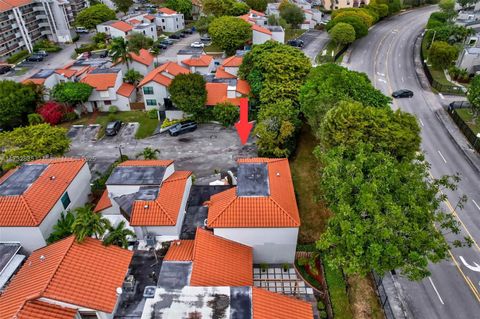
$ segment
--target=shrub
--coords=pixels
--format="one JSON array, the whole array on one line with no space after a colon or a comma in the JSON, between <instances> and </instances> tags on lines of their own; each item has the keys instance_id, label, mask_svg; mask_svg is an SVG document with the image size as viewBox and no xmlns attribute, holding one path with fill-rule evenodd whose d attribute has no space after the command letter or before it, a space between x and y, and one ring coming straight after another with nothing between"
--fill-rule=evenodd
<instances>
[{"instance_id":1,"label":"shrub","mask_svg":"<svg viewBox=\"0 0 480 319\"><path fill-rule=\"evenodd\" d=\"M50 101L44 104L39 108L37 112L39 113L45 122L54 125L58 124L61 120L65 112L65 110L64 106L56 102Z\"/></svg>"},{"instance_id":2,"label":"shrub","mask_svg":"<svg viewBox=\"0 0 480 319\"><path fill-rule=\"evenodd\" d=\"M317 308L320 312L321 311L326 309L326 307L325 303L321 300L320 299L317 303Z\"/></svg>"},{"instance_id":3,"label":"shrub","mask_svg":"<svg viewBox=\"0 0 480 319\"><path fill-rule=\"evenodd\" d=\"M230 103L219 103L213 107L213 116L215 120L216 121L220 122L224 127L229 127L233 125L238 121L239 115L239 107L234 105Z\"/></svg>"},{"instance_id":4,"label":"shrub","mask_svg":"<svg viewBox=\"0 0 480 319\"><path fill-rule=\"evenodd\" d=\"M290 269L290 264L286 263L283 263L282 266L282 268L284 272L288 271L289 267Z\"/></svg>"},{"instance_id":5,"label":"shrub","mask_svg":"<svg viewBox=\"0 0 480 319\"><path fill-rule=\"evenodd\" d=\"M117 106L113 105L111 105L108 110L108 112L112 114L116 114L119 110Z\"/></svg>"},{"instance_id":6,"label":"shrub","mask_svg":"<svg viewBox=\"0 0 480 319\"><path fill-rule=\"evenodd\" d=\"M260 266L260 270L261 268L262 272L265 272L268 268L268 264L264 263L261 263Z\"/></svg>"},{"instance_id":7,"label":"shrub","mask_svg":"<svg viewBox=\"0 0 480 319\"><path fill-rule=\"evenodd\" d=\"M319 314L320 319L326 319L328 318L328 314L327 314L326 310L321 310L320 309Z\"/></svg>"},{"instance_id":8,"label":"shrub","mask_svg":"<svg viewBox=\"0 0 480 319\"><path fill-rule=\"evenodd\" d=\"M156 109L152 109L147 112L148 118L153 119L157 119L158 117L158 111Z\"/></svg>"},{"instance_id":9,"label":"shrub","mask_svg":"<svg viewBox=\"0 0 480 319\"><path fill-rule=\"evenodd\" d=\"M80 38L80 37L78 34L76 35L72 38L72 42L74 43L78 41Z\"/></svg>"},{"instance_id":10,"label":"shrub","mask_svg":"<svg viewBox=\"0 0 480 319\"><path fill-rule=\"evenodd\" d=\"M41 115L36 113L30 113L32 114L28 114L28 121L29 125L35 125L43 123L44 121Z\"/></svg>"},{"instance_id":11,"label":"shrub","mask_svg":"<svg viewBox=\"0 0 480 319\"><path fill-rule=\"evenodd\" d=\"M304 266L308 264L309 263L309 259L306 257L301 257L299 258L298 258L297 262L299 266Z\"/></svg>"},{"instance_id":12,"label":"shrub","mask_svg":"<svg viewBox=\"0 0 480 319\"><path fill-rule=\"evenodd\" d=\"M48 40L40 40L33 46L33 50L36 51L43 50L47 52L57 52L61 50L62 50L62 48L53 42Z\"/></svg>"},{"instance_id":13,"label":"shrub","mask_svg":"<svg viewBox=\"0 0 480 319\"><path fill-rule=\"evenodd\" d=\"M357 39L367 35L368 33L368 27L360 17L356 16L340 16L332 20L326 25L327 31L334 27L336 24L341 23L346 23L351 25L355 30L355 34Z\"/></svg>"},{"instance_id":14,"label":"shrub","mask_svg":"<svg viewBox=\"0 0 480 319\"><path fill-rule=\"evenodd\" d=\"M68 122L76 120L78 118L78 114L72 111L65 113L62 118L62 122Z\"/></svg>"},{"instance_id":15,"label":"shrub","mask_svg":"<svg viewBox=\"0 0 480 319\"><path fill-rule=\"evenodd\" d=\"M429 56L434 66L438 67L443 69L449 67L452 63L458 56L458 51L457 47L450 45L446 42L440 41L435 41L431 46L429 52Z\"/></svg>"},{"instance_id":16,"label":"shrub","mask_svg":"<svg viewBox=\"0 0 480 319\"><path fill-rule=\"evenodd\" d=\"M11 64L14 64L22 60L28 56L29 54L30 53L26 50L22 50L14 54L8 58L7 57L7 62Z\"/></svg>"},{"instance_id":17,"label":"shrub","mask_svg":"<svg viewBox=\"0 0 480 319\"><path fill-rule=\"evenodd\" d=\"M165 119L162 124L161 127L161 128L165 128L182 122L186 120L187 119L175 119L171 120L169 119Z\"/></svg>"}]
</instances>

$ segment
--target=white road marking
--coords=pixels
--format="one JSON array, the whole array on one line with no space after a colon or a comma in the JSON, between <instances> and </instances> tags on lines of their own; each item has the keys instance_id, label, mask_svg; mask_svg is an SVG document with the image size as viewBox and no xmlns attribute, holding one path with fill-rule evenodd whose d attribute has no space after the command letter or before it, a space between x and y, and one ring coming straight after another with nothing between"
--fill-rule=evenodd
<instances>
[{"instance_id":1,"label":"white road marking","mask_svg":"<svg viewBox=\"0 0 480 319\"><path fill-rule=\"evenodd\" d=\"M476 201L472 199L472 201L476 207L480 210L480 206L476 203Z\"/></svg>"},{"instance_id":2,"label":"white road marking","mask_svg":"<svg viewBox=\"0 0 480 319\"><path fill-rule=\"evenodd\" d=\"M399 68L401 68L401 64L399 64Z\"/></svg>"},{"instance_id":3,"label":"white road marking","mask_svg":"<svg viewBox=\"0 0 480 319\"><path fill-rule=\"evenodd\" d=\"M383 79L378 79L378 81L385 83L387 83L387 81Z\"/></svg>"},{"instance_id":4,"label":"white road marking","mask_svg":"<svg viewBox=\"0 0 480 319\"><path fill-rule=\"evenodd\" d=\"M376 73L379 75L384 77L386 75L377 71Z\"/></svg>"},{"instance_id":5,"label":"white road marking","mask_svg":"<svg viewBox=\"0 0 480 319\"><path fill-rule=\"evenodd\" d=\"M445 163L447 163L446 159L444 157L440 151L439 150L437 151Z\"/></svg>"},{"instance_id":6,"label":"white road marking","mask_svg":"<svg viewBox=\"0 0 480 319\"><path fill-rule=\"evenodd\" d=\"M424 124L422 120L420 118L419 121L422 127L424 126Z\"/></svg>"},{"instance_id":7,"label":"white road marking","mask_svg":"<svg viewBox=\"0 0 480 319\"><path fill-rule=\"evenodd\" d=\"M401 77L401 80L403 84L404 82L404 77Z\"/></svg>"},{"instance_id":8,"label":"white road marking","mask_svg":"<svg viewBox=\"0 0 480 319\"><path fill-rule=\"evenodd\" d=\"M445 98L442 93L439 93L439 95L441 99L445 99Z\"/></svg>"},{"instance_id":9,"label":"white road marking","mask_svg":"<svg viewBox=\"0 0 480 319\"><path fill-rule=\"evenodd\" d=\"M438 291L431 278L432 277L428 277L430 282L436 293L439 299L442 304L443 306L444 304L444 303Z\"/></svg>"},{"instance_id":10,"label":"white road marking","mask_svg":"<svg viewBox=\"0 0 480 319\"><path fill-rule=\"evenodd\" d=\"M467 263L463 257L464 256L459 256L460 261L461 260L465 267L466 267L471 270L476 272L480 272L480 265L479 265L475 262L472 263L476 266L471 266L471 265Z\"/></svg>"}]
</instances>

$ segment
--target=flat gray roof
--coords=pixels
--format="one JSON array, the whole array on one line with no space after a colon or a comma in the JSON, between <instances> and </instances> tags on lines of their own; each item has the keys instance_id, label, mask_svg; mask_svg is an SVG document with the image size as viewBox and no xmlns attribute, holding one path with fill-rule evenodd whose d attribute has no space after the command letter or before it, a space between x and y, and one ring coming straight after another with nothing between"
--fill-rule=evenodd
<instances>
[{"instance_id":1,"label":"flat gray roof","mask_svg":"<svg viewBox=\"0 0 480 319\"><path fill-rule=\"evenodd\" d=\"M163 179L165 172L166 168L162 166L120 166L115 168L105 184L110 185L156 185L156 186L160 185Z\"/></svg>"},{"instance_id":2,"label":"flat gray roof","mask_svg":"<svg viewBox=\"0 0 480 319\"><path fill-rule=\"evenodd\" d=\"M0 196L12 196L19 195L23 194L28 187L35 181L38 179L38 178L48 166L47 164L26 164L21 166L0 185Z\"/></svg>"},{"instance_id":3,"label":"flat gray roof","mask_svg":"<svg viewBox=\"0 0 480 319\"><path fill-rule=\"evenodd\" d=\"M11 260L17 253L20 250L21 246L19 243L12 243L0 242L0 272L1 274L3 270Z\"/></svg>"},{"instance_id":4,"label":"flat gray roof","mask_svg":"<svg viewBox=\"0 0 480 319\"><path fill-rule=\"evenodd\" d=\"M237 177L237 196L270 196L268 177L268 172L267 163L241 163L238 168Z\"/></svg>"}]
</instances>

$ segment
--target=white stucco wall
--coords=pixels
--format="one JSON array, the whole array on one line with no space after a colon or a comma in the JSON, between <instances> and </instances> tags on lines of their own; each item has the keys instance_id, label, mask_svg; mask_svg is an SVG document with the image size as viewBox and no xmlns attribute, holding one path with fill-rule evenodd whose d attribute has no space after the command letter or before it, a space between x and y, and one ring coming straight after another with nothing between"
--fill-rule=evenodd
<instances>
[{"instance_id":1,"label":"white stucco wall","mask_svg":"<svg viewBox=\"0 0 480 319\"><path fill-rule=\"evenodd\" d=\"M46 246L46 242L44 237L41 231L38 227L0 227L0 241L12 241L19 242L26 251L31 252L39 248Z\"/></svg>"},{"instance_id":2,"label":"white stucco wall","mask_svg":"<svg viewBox=\"0 0 480 319\"><path fill-rule=\"evenodd\" d=\"M136 32L141 33L146 36L152 38L154 41L157 40L157 31L156 24L154 23L149 23L148 26L145 24L139 25L133 28L132 32Z\"/></svg>"},{"instance_id":3,"label":"white stucco wall","mask_svg":"<svg viewBox=\"0 0 480 319\"><path fill-rule=\"evenodd\" d=\"M237 75L239 68L240 67L224 67L225 71L236 76L237 76Z\"/></svg>"},{"instance_id":4,"label":"white stucco wall","mask_svg":"<svg viewBox=\"0 0 480 319\"><path fill-rule=\"evenodd\" d=\"M164 105L164 98L170 97L166 87L156 82L152 81L150 81L142 87L142 93L143 91L143 87L152 87L153 89L153 94L143 94L143 97L145 105L146 110L157 109L164 110L163 103ZM152 99L156 100L156 105L148 105L147 103L147 99ZM159 106L159 102L160 104L162 106Z\"/></svg>"},{"instance_id":5,"label":"white stucco wall","mask_svg":"<svg viewBox=\"0 0 480 319\"><path fill-rule=\"evenodd\" d=\"M262 44L271 39L271 35L265 34L265 33L254 30L253 31L253 35L252 42L254 45L257 44Z\"/></svg>"},{"instance_id":6,"label":"white stucco wall","mask_svg":"<svg viewBox=\"0 0 480 319\"><path fill-rule=\"evenodd\" d=\"M298 228L214 228L214 234L222 237L253 247L253 259L254 263L294 263L298 233Z\"/></svg>"},{"instance_id":7,"label":"white stucco wall","mask_svg":"<svg viewBox=\"0 0 480 319\"><path fill-rule=\"evenodd\" d=\"M274 31L276 32L272 32L272 39L281 43L284 43L285 41L285 35L284 31Z\"/></svg>"},{"instance_id":8,"label":"white stucco wall","mask_svg":"<svg viewBox=\"0 0 480 319\"><path fill-rule=\"evenodd\" d=\"M158 15L156 18L156 25L160 26L161 30L165 32L176 32L185 28L184 22L184 18L183 14L175 14L171 15L161 14L163 15Z\"/></svg>"}]
</instances>

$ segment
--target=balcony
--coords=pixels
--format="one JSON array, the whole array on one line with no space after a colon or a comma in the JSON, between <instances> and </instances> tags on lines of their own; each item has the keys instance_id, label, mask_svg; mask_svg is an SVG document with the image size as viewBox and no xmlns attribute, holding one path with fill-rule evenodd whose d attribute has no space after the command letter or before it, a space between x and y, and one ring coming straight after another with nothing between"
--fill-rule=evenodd
<instances>
[{"instance_id":1,"label":"balcony","mask_svg":"<svg viewBox=\"0 0 480 319\"><path fill-rule=\"evenodd\" d=\"M3 43L10 41L16 38L16 36L14 35L10 35L10 36L2 38L0 38L0 42Z\"/></svg>"}]
</instances>

